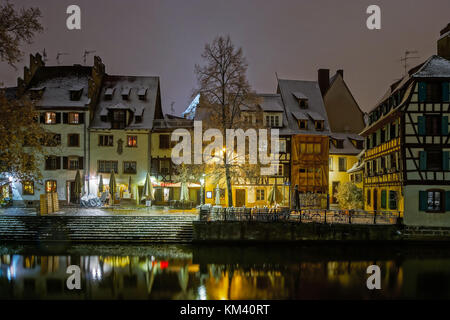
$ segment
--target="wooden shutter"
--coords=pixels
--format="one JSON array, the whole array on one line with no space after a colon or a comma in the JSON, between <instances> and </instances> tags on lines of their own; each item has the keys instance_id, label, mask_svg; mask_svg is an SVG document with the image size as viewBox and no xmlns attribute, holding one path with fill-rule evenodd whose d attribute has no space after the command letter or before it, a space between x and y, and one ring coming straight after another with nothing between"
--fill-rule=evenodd
<instances>
[{"instance_id":1,"label":"wooden shutter","mask_svg":"<svg viewBox=\"0 0 450 320\"><path fill-rule=\"evenodd\" d=\"M443 102L449 102L450 99L449 94L449 82L443 82L442 85L442 93L443 97L442 98Z\"/></svg>"},{"instance_id":2,"label":"wooden shutter","mask_svg":"<svg viewBox=\"0 0 450 320\"><path fill-rule=\"evenodd\" d=\"M50 163L51 163L50 157L46 157L45 160L45 170L49 170L51 165Z\"/></svg>"},{"instance_id":3,"label":"wooden shutter","mask_svg":"<svg viewBox=\"0 0 450 320\"><path fill-rule=\"evenodd\" d=\"M448 116L443 116L442 119L442 125L441 134L444 135L448 135Z\"/></svg>"},{"instance_id":4,"label":"wooden shutter","mask_svg":"<svg viewBox=\"0 0 450 320\"><path fill-rule=\"evenodd\" d=\"M419 191L419 211L426 211L427 209L427 192L425 191Z\"/></svg>"},{"instance_id":5,"label":"wooden shutter","mask_svg":"<svg viewBox=\"0 0 450 320\"><path fill-rule=\"evenodd\" d=\"M442 152L443 158L443 169L444 171L448 171L449 169L449 158L450 152L446 151L444 151Z\"/></svg>"},{"instance_id":6,"label":"wooden shutter","mask_svg":"<svg viewBox=\"0 0 450 320\"><path fill-rule=\"evenodd\" d=\"M426 170L427 168L427 155L426 151L420 151L419 154L419 166L420 170Z\"/></svg>"},{"instance_id":7,"label":"wooden shutter","mask_svg":"<svg viewBox=\"0 0 450 320\"><path fill-rule=\"evenodd\" d=\"M79 122L80 124L84 124L85 119L85 115L84 112L80 112L82 113L79 113Z\"/></svg>"},{"instance_id":8,"label":"wooden shutter","mask_svg":"<svg viewBox=\"0 0 450 320\"><path fill-rule=\"evenodd\" d=\"M56 124L62 123L61 122L61 113L60 112L56 112Z\"/></svg>"},{"instance_id":9,"label":"wooden shutter","mask_svg":"<svg viewBox=\"0 0 450 320\"><path fill-rule=\"evenodd\" d=\"M63 169L68 169L68 157L63 157Z\"/></svg>"},{"instance_id":10,"label":"wooden shutter","mask_svg":"<svg viewBox=\"0 0 450 320\"><path fill-rule=\"evenodd\" d=\"M450 211L450 191L446 191L445 194L445 211Z\"/></svg>"},{"instance_id":11,"label":"wooden shutter","mask_svg":"<svg viewBox=\"0 0 450 320\"><path fill-rule=\"evenodd\" d=\"M422 136L426 135L426 124L425 117L423 116L419 116L418 119L418 134Z\"/></svg>"},{"instance_id":12,"label":"wooden shutter","mask_svg":"<svg viewBox=\"0 0 450 320\"><path fill-rule=\"evenodd\" d=\"M376 144L374 145L378 145L377 146L381 144L381 130L378 130L376 133Z\"/></svg>"},{"instance_id":13,"label":"wooden shutter","mask_svg":"<svg viewBox=\"0 0 450 320\"><path fill-rule=\"evenodd\" d=\"M395 153L396 163L396 169L399 170L400 166L399 160L400 162L399 152L397 152Z\"/></svg>"},{"instance_id":14,"label":"wooden shutter","mask_svg":"<svg viewBox=\"0 0 450 320\"><path fill-rule=\"evenodd\" d=\"M419 102L423 102L426 101L427 97L426 98L427 93L427 89L426 84L425 82L419 82L418 86L419 88L419 92L418 96Z\"/></svg>"},{"instance_id":15,"label":"wooden shutter","mask_svg":"<svg viewBox=\"0 0 450 320\"><path fill-rule=\"evenodd\" d=\"M56 169L61 169L61 157L56 157L56 165L57 165Z\"/></svg>"},{"instance_id":16,"label":"wooden shutter","mask_svg":"<svg viewBox=\"0 0 450 320\"><path fill-rule=\"evenodd\" d=\"M68 113L63 113L63 123L66 124L68 123Z\"/></svg>"},{"instance_id":17,"label":"wooden shutter","mask_svg":"<svg viewBox=\"0 0 450 320\"><path fill-rule=\"evenodd\" d=\"M391 125L390 123L386 125L385 134L385 141L390 141L392 137L390 135L391 127L392 123Z\"/></svg>"},{"instance_id":18,"label":"wooden shutter","mask_svg":"<svg viewBox=\"0 0 450 320\"><path fill-rule=\"evenodd\" d=\"M381 208L386 209L386 190L382 189L384 190L381 190Z\"/></svg>"},{"instance_id":19,"label":"wooden shutter","mask_svg":"<svg viewBox=\"0 0 450 320\"><path fill-rule=\"evenodd\" d=\"M84 157L79 157L79 169L83 170L84 168Z\"/></svg>"}]
</instances>

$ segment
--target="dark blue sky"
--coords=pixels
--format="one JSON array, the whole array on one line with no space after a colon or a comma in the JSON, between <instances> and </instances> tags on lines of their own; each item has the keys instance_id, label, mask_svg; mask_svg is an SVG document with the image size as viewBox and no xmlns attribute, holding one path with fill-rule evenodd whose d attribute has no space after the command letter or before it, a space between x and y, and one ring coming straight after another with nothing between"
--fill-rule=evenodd
<instances>
[{"instance_id":1,"label":"dark blue sky","mask_svg":"<svg viewBox=\"0 0 450 320\"><path fill-rule=\"evenodd\" d=\"M205 43L210 41L218 34L229 34L237 46L242 46L249 64L248 77L254 89L259 92L274 92L276 88L275 71L282 78L316 80L318 68L330 68L332 75L336 69L344 68L344 77L364 111L370 109L392 81L401 77L403 69L399 60L405 50L417 49L421 58L410 63L417 64L436 52L436 40L439 36L439 32L450 20L450 0L397 0L393 1L357 0L229 0L225 1L213 0L69 0L49 0L31 1L13 0L16 6L39 6L43 13L44 32L36 37L34 43L23 47L26 54L24 61L18 64L18 72L0 62L0 80L7 85L15 85L17 76L22 74L23 65L28 64L28 53L46 49L48 56L48 65L56 64L56 53L65 51L71 55L61 57L63 64L82 63L83 50L96 50L96 54L101 56L109 74L156 75L161 76L161 86L164 110L170 112L171 101L175 102L175 112L180 113L189 103L192 90L196 85L194 63L201 63L201 54ZM80 5L82 12L82 31L69 31L66 27L66 7L71 4ZM372 32L366 28L366 7L371 4L378 4L382 11L382 30Z\"/></svg>"}]
</instances>

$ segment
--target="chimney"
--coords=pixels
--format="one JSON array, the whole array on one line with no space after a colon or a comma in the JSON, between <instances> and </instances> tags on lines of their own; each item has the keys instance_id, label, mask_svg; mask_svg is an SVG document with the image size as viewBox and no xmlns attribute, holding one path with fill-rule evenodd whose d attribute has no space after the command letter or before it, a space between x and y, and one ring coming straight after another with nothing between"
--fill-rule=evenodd
<instances>
[{"instance_id":1,"label":"chimney","mask_svg":"<svg viewBox=\"0 0 450 320\"><path fill-rule=\"evenodd\" d=\"M323 96L328 89L329 85L329 69L319 69L318 72L318 82L322 96Z\"/></svg>"},{"instance_id":2,"label":"chimney","mask_svg":"<svg viewBox=\"0 0 450 320\"><path fill-rule=\"evenodd\" d=\"M437 54L442 57L446 59L450 60L450 22L445 28L440 31L440 37L437 42Z\"/></svg>"},{"instance_id":3,"label":"chimney","mask_svg":"<svg viewBox=\"0 0 450 320\"><path fill-rule=\"evenodd\" d=\"M337 69L337 74L340 74L343 79L344 77L344 73L343 69L339 69L338 71Z\"/></svg>"}]
</instances>

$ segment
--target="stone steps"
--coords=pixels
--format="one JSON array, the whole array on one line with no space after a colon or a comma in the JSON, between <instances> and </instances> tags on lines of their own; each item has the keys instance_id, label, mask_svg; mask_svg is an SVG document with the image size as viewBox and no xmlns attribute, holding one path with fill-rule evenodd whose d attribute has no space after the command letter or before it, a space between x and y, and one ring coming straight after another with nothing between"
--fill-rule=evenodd
<instances>
[{"instance_id":1,"label":"stone steps","mask_svg":"<svg viewBox=\"0 0 450 320\"><path fill-rule=\"evenodd\" d=\"M192 241L193 235L192 221L197 218L194 216L158 216L153 216L41 216L0 216L0 240L5 241L52 241L97 242L125 241L136 242L181 242L186 243Z\"/></svg>"}]
</instances>

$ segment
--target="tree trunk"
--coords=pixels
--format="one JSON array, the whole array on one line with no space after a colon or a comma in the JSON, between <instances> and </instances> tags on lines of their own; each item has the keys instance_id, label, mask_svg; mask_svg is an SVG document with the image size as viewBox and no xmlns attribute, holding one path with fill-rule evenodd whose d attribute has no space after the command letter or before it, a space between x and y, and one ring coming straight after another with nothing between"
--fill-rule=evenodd
<instances>
[{"instance_id":1,"label":"tree trunk","mask_svg":"<svg viewBox=\"0 0 450 320\"><path fill-rule=\"evenodd\" d=\"M226 179L227 185L228 203L228 207L232 207L233 205L232 189L231 182L231 178L230 174L229 165L227 164L225 165L226 171Z\"/></svg>"}]
</instances>

